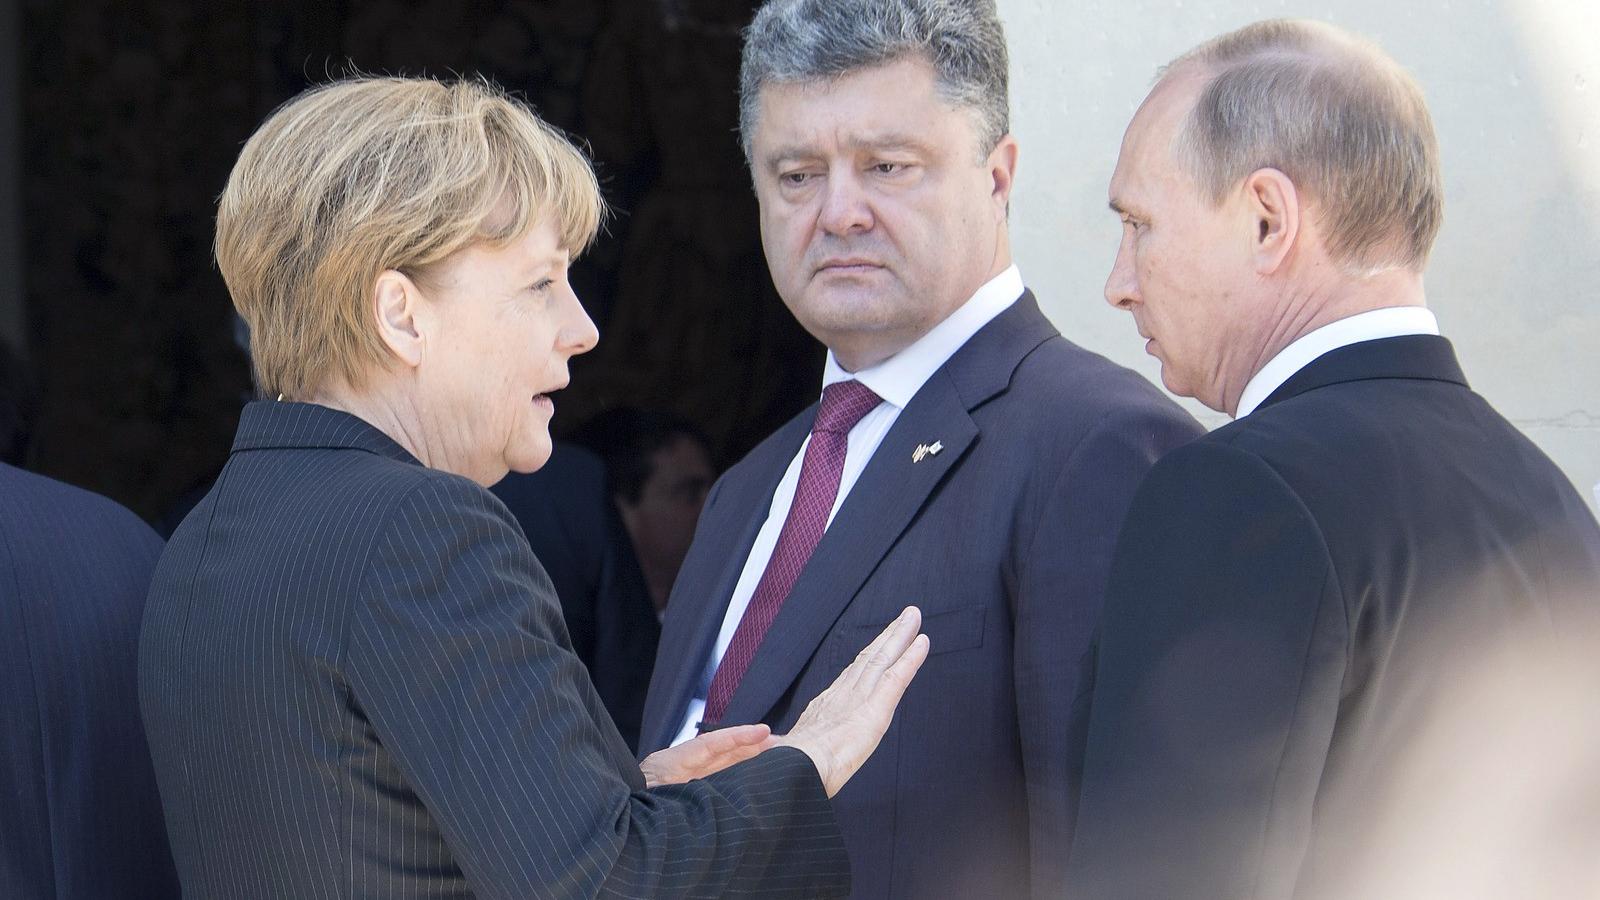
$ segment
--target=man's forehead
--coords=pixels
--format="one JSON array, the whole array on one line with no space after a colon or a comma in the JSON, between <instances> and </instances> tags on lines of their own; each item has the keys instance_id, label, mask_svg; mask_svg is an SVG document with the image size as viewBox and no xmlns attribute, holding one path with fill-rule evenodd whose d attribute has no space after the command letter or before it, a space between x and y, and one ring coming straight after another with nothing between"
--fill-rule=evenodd
<instances>
[{"instance_id":1,"label":"man's forehead","mask_svg":"<svg viewBox=\"0 0 1600 900\"><path fill-rule=\"evenodd\" d=\"M1112 181L1113 194L1118 193L1117 188L1152 177L1153 170L1165 171L1176 164L1174 142L1193 105L1196 95L1196 83L1193 78L1183 77L1175 83L1164 80L1157 84L1141 104L1125 131Z\"/></svg>"},{"instance_id":2,"label":"man's forehead","mask_svg":"<svg viewBox=\"0 0 1600 900\"><path fill-rule=\"evenodd\" d=\"M772 83L761 88L754 134L755 142L776 144L844 135L855 144L877 144L925 139L948 121L944 116L970 118L970 111L948 100L938 90L931 67L917 59L908 59L849 72L837 77Z\"/></svg>"}]
</instances>

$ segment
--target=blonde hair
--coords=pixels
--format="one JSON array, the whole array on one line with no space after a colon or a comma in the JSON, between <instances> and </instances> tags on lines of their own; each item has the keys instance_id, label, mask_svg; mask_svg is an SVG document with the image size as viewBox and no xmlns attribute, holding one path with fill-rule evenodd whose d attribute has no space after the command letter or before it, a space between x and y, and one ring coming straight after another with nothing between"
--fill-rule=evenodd
<instances>
[{"instance_id":1,"label":"blonde hair","mask_svg":"<svg viewBox=\"0 0 1600 900\"><path fill-rule=\"evenodd\" d=\"M303 397L336 379L356 388L389 357L371 315L371 292L380 273L393 269L419 279L452 254L477 243L503 245L544 221L553 221L562 247L575 256L591 244L606 212L595 177L582 152L522 103L485 81L360 76L312 88L276 109L246 143L219 201L215 256L236 308L250 327L252 364L262 393Z\"/></svg>"},{"instance_id":2,"label":"blonde hair","mask_svg":"<svg viewBox=\"0 0 1600 900\"><path fill-rule=\"evenodd\" d=\"M1329 257L1353 274L1369 274L1397 267L1422 271L1443 218L1442 180L1434 129L1419 86L1403 69L1374 44L1326 23L1282 19L1259 22L1211 40L1183 55L1163 70L1162 80L1182 72L1200 71L1205 84L1175 147L1204 190L1218 203L1248 174L1264 167L1279 168L1318 203Z\"/></svg>"}]
</instances>

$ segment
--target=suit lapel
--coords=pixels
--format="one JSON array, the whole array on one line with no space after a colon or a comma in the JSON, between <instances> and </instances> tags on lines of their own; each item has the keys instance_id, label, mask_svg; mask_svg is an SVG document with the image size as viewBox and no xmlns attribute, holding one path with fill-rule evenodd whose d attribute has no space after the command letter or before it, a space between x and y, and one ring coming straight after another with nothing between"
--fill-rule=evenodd
<instances>
[{"instance_id":1,"label":"suit lapel","mask_svg":"<svg viewBox=\"0 0 1600 900\"><path fill-rule=\"evenodd\" d=\"M778 613L730 702L725 720L732 722L758 721L772 708L810 658L854 596L940 482L955 467L977 436L977 429L943 372L935 374L898 418L850 492ZM944 450L914 463L912 457L919 444L941 441Z\"/></svg>"},{"instance_id":2,"label":"suit lapel","mask_svg":"<svg viewBox=\"0 0 1600 900\"><path fill-rule=\"evenodd\" d=\"M652 684L648 709L662 720L646 722L640 749L664 747L675 737L683 712L703 676L707 658L725 617L727 606L760 527L768 515L774 490L808 432L817 412L815 404L762 443L741 464L719 483L718 495L699 524L691 551L671 594L657 658L672 664L659 685ZM658 704L655 697L658 692L666 699Z\"/></svg>"},{"instance_id":3,"label":"suit lapel","mask_svg":"<svg viewBox=\"0 0 1600 900\"><path fill-rule=\"evenodd\" d=\"M730 722L759 722L790 687L854 597L939 486L958 467L980 434L969 412L1004 390L1021 359L1057 332L1039 310L1030 292L1024 294L1014 305L983 328L925 383L895 422L848 495L768 631L731 701L725 719ZM942 451L913 461L918 446L940 442Z\"/></svg>"}]
</instances>

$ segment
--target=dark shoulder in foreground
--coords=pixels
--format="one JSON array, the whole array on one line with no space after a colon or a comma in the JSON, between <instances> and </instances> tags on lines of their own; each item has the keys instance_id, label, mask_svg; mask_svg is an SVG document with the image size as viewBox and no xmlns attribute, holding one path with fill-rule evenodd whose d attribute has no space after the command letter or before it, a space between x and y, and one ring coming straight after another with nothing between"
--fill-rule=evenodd
<instances>
[{"instance_id":1,"label":"dark shoulder in foreground","mask_svg":"<svg viewBox=\"0 0 1600 900\"><path fill-rule=\"evenodd\" d=\"M107 558L140 559L152 563L161 550L161 540L150 527L130 511L103 496L30 472L0 463L0 537L9 546L15 565L37 565L48 561L75 560L75 564L92 565Z\"/></svg>"}]
</instances>

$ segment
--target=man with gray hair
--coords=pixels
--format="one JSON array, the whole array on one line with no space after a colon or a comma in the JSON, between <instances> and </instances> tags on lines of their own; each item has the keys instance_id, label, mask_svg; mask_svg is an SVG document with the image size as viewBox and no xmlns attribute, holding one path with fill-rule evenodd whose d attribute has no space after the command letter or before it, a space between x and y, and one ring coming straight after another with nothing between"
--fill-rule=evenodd
<instances>
[{"instance_id":1,"label":"man with gray hair","mask_svg":"<svg viewBox=\"0 0 1600 900\"><path fill-rule=\"evenodd\" d=\"M1465 671L1497 655L1506 641L1544 662L1583 654L1600 605L1600 531L1573 487L1552 462L1470 388L1424 300L1422 271L1442 217L1441 179L1433 129L1418 86L1377 47L1328 25L1270 20L1212 40L1169 65L1129 125L1109 193L1124 230L1105 296L1132 316L1168 387L1237 419L1161 460L1137 492L1117 544L1098 649L1069 882L1075 896L1129 898L1416 896L1437 870L1473 864L1462 851L1373 868L1394 846L1383 815L1404 802L1420 748ZM1510 892L1544 897L1541 866L1530 865ZM1460 760L1459 748L1421 768L1431 787ZM1489 732L1509 721L1476 695L1467 699ZM1566 819L1548 843L1572 841Z\"/></svg>"},{"instance_id":2,"label":"man with gray hair","mask_svg":"<svg viewBox=\"0 0 1600 900\"><path fill-rule=\"evenodd\" d=\"M1044 316L1011 261L1006 218L1019 151L1008 125L1006 45L993 3L949 0L775 0L761 8L748 32L742 68L742 134L760 207L764 246L774 284L797 320L829 348L820 401L757 447L714 486L670 600L641 735L641 751L654 750L719 725L762 721L780 728L853 657L860 636L916 598L933 650L879 751L835 801L859 898L1059 897L1071 822L1066 713L1099 611L1115 532L1136 485L1159 455L1199 433L1194 422L1141 377L1066 342Z\"/></svg>"}]
</instances>

